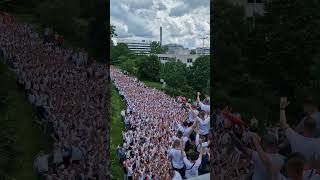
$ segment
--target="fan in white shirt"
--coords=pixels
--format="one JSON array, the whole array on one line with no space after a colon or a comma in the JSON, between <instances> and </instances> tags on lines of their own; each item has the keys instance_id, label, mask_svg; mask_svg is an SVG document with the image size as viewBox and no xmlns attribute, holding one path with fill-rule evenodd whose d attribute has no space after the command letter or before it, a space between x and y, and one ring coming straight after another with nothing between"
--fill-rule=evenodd
<instances>
[{"instance_id":1,"label":"fan in white shirt","mask_svg":"<svg viewBox=\"0 0 320 180\"><path fill-rule=\"evenodd\" d=\"M199 134L205 136L209 134L210 126L210 117L205 115L204 111L201 111L199 114L199 118L198 116L197 120L199 123Z\"/></svg>"},{"instance_id":2,"label":"fan in white shirt","mask_svg":"<svg viewBox=\"0 0 320 180\"><path fill-rule=\"evenodd\" d=\"M197 115L198 117L199 112L196 108L196 106L194 106L188 103L187 105L189 106L189 116L188 121L189 123L193 123L196 119Z\"/></svg>"},{"instance_id":3,"label":"fan in white shirt","mask_svg":"<svg viewBox=\"0 0 320 180\"><path fill-rule=\"evenodd\" d=\"M183 150L183 159L186 169L186 173L185 173L186 178L198 177L198 171L200 164L201 166L203 150L202 146L202 142L203 141L199 140L200 146L200 153L198 159L196 153L192 152L190 156L190 160L187 159L186 154Z\"/></svg>"},{"instance_id":4,"label":"fan in white shirt","mask_svg":"<svg viewBox=\"0 0 320 180\"><path fill-rule=\"evenodd\" d=\"M183 135L182 131L178 131L176 136L173 136L172 139L173 142L177 140L180 140L178 141L183 142L182 147L182 149L185 149L185 146L188 140L189 140L188 137L183 136Z\"/></svg>"},{"instance_id":5,"label":"fan in white shirt","mask_svg":"<svg viewBox=\"0 0 320 180\"><path fill-rule=\"evenodd\" d=\"M210 115L210 105L206 105L202 103L200 99L200 95L201 95L199 91L197 94L197 102L200 106L201 110L204 111L209 115Z\"/></svg>"},{"instance_id":6,"label":"fan in white shirt","mask_svg":"<svg viewBox=\"0 0 320 180\"><path fill-rule=\"evenodd\" d=\"M182 178L179 172L172 169L171 168L169 172L171 179L172 180L182 180Z\"/></svg>"},{"instance_id":7,"label":"fan in white shirt","mask_svg":"<svg viewBox=\"0 0 320 180\"><path fill-rule=\"evenodd\" d=\"M180 141L178 139L174 141L173 148L169 150L168 155L169 155L169 159L171 160L173 168L177 170L182 170L184 167L182 152L181 147Z\"/></svg>"}]
</instances>

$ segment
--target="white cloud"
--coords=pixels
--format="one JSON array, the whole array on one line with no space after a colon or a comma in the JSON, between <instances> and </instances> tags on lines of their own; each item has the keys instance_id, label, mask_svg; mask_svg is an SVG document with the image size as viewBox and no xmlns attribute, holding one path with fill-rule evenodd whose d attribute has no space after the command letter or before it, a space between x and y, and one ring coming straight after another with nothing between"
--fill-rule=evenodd
<instances>
[{"instance_id":1,"label":"white cloud","mask_svg":"<svg viewBox=\"0 0 320 180\"><path fill-rule=\"evenodd\" d=\"M189 48L202 47L202 40L199 39L204 36L209 37L205 42L205 46L210 46L210 23L210 0L111 0L110 4L111 24L116 26L116 32L119 38L134 38L159 41L159 29L161 25L163 28L163 44L172 43L177 43Z\"/></svg>"}]
</instances>

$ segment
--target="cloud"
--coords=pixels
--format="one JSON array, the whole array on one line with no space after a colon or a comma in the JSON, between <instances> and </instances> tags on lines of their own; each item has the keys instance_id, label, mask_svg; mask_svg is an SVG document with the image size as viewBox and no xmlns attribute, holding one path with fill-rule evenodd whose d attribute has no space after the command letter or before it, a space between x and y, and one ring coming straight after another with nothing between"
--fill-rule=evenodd
<instances>
[{"instance_id":1,"label":"cloud","mask_svg":"<svg viewBox=\"0 0 320 180\"><path fill-rule=\"evenodd\" d=\"M163 26L163 44L172 43L176 43L193 48L202 46L202 41L200 37L205 36L209 37L210 33L210 8L209 10L210 0L134 0L111 0L110 4L111 24L116 26L116 32L119 38L134 38L159 41L159 27ZM205 42L206 46L210 46L209 40Z\"/></svg>"}]
</instances>

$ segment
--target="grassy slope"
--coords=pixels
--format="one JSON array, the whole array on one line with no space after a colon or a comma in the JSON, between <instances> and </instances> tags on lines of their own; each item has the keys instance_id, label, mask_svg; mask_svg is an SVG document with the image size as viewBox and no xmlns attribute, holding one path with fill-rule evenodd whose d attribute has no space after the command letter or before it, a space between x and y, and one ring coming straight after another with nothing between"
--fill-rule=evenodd
<instances>
[{"instance_id":1,"label":"grassy slope","mask_svg":"<svg viewBox=\"0 0 320 180\"><path fill-rule=\"evenodd\" d=\"M15 158L10 160L6 167L6 172L10 178L15 179L22 180L33 180L36 178L32 168L33 164L33 158L40 150L44 150L48 153L52 146L52 139L48 135L44 135L38 124L35 122L36 118L35 114L31 106L26 99L23 92L18 92L15 81L15 75L7 69L7 68L4 64L0 63L0 97L6 97L7 99L0 108L5 111L1 111L0 118L1 123L10 124L8 128L14 133L9 135L14 137L14 141L8 144L8 145L19 152L14 156ZM0 126L0 131L7 131L8 129L2 129L4 126Z\"/></svg>"},{"instance_id":2,"label":"grassy slope","mask_svg":"<svg viewBox=\"0 0 320 180\"><path fill-rule=\"evenodd\" d=\"M111 179L123 179L123 175L124 175L122 168L116 155L116 149L118 145L122 143L122 132L124 129L124 125L120 114L121 110L125 109L125 104L122 99L120 95L118 93L114 85L110 83L110 125L109 123L110 131L110 158L111 165L110 169L111 175L114 177Z\"/></svg>"},{"instance_id":3,"label":"grassy slope","mask_svg":"<svg viewBox=\"0 0 320 180\"><path fill-rule=\"evenodd\" d=\"M162 85L162 84L158 82L144 81L142 82L144 82L146 86L153 88L155 88L159 90L163 90Z\"/></svg>"}]
</instances>

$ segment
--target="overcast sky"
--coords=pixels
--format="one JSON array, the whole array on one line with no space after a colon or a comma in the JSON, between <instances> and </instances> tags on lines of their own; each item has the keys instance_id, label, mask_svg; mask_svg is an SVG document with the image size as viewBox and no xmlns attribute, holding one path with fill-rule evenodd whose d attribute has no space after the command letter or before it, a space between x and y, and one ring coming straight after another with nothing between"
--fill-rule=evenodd
<instances>
[{"instance_id":1,"label":"overcast sky","mask_svg":"<svg viewBox=\"0 0 320 180\"><path fill-rule=\"evenodd\" d=\"M205 42L205 46L210 46L210 0L110 0L110 23L116 27L116 31L118 38L141 39L159 41L160 31L159 33L160 24L163 28L163 44L174 43L180 44L189 48L202 47L202 42L201 37L209 37Z\"/></svg>"}]
</instances>

